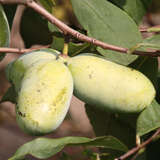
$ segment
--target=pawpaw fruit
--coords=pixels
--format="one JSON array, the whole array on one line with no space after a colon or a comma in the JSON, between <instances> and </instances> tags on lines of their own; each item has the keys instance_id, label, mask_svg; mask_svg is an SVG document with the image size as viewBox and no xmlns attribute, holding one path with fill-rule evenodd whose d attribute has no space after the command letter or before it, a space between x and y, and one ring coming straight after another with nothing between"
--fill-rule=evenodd
<instances>
[{"instance_id":1,"label":"pawpaw fruit","mask_svg":"<svg viewBox=\"0 0 160 160\"><path fill-rule=\"evenodd\" d=\"M26 71L22 80L20 90L18 93L18 96L16 110L16 118L19 125L25 132L34 135L41 135L49 133L55 130L62 122L69 108L73 90L73 82L71 74L67 67L63 63L53 60L47 61L41 61L35 64Z\"/></svg>"},{"instance_id":2,"label":"pawpaw fruit","mask_svg":"<svg viewBox=\"0 0 160 160\"><path fill-rule=\"evenodd\" d=\"M68 67L72 74L74 83L74 95L80 99L80 100L104 110L119 113L137 113L141 111L146 107L150 105L155 96L155 89L153 85L149 79L144 75L140 72L134 69L114 63L103 58L90 55L86 54L73 57L68 60Z\"/></svg>"},{"instance_id":3,"label":"pawpaw fruit","mask_svg":"<svg viewBox=\"0 0 160 160\"><path fill-rule=\"evenodd\" d=\"M10 63L8 65L6 69L6 76L9 82L11 82L15 87L17 93L20 88L21 84L21 80L22 80L25 73L27 69L31 67L34 64L39 61L46 61L50 59L55 60L58 56L59 53L57 51L53 50L46 49L42 49L42 50L35 51L24 54L17 59Z\"/></svg>"},{"instance_id":4,"label":"pawpaw fruit","mask_svg":"<svg viewBox=\"0 0 160 160\"><path fill-rule=\"evenodd\" d=\"M64 63L63 58L60 58L58 52L53 50L39 50L41 51L36 51L22 55L18 59L14 61L9 64L6 70L7 77L14 87L17 95L16 102L16 117L18 124L23 131L32 135L43 135L51 132L55 130L62 122L69 108L70 103L73 91L73 81L72 76L69 70Z\"/></svg>"}]
</instances>

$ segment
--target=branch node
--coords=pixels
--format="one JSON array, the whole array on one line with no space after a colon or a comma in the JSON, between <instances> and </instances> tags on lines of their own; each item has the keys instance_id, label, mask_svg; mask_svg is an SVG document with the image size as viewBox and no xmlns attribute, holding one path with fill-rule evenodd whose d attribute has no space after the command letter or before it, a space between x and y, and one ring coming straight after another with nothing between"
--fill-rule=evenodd
<instances>
[{"instance_id":1,"label":"branch node","mask_svg":"<svg viewBox=\"0 0 160 160\"><path fill-rule=\"evenodd\" d=\"M80 33L76 32L75 36L78 40L81 35Z\"/></svg>"},{"instance_id":2,"label":"branch node","mask_svg":"<svg viewBox=\"0 0 160 160\"><path fill-rule=\"evenodd\" d=\"M94 43L95 45L96 39L93 38L92 41L93 45Z\"/></svg>"}]
</instances>

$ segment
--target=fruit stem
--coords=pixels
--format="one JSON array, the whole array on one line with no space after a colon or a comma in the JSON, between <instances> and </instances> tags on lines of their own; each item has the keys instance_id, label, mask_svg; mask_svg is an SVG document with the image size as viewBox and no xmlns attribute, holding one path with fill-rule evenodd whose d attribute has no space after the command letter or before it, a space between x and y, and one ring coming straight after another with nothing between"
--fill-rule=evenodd
<instances>
[{"instance_id":1,"label":"fruit stem","mask_svg":"<svg viewBox=\"0 0 160 160\"><path fill-rule=\"evenodd\" d=\"M64 55L68 55L68 43L64 43L62 54Z\"/></svg>"},{"instance_id":2,"label":"fruit stem","mask_svg":"<svg viewBox=\"0 0 160 160\"><path fill-rule=\"evenodd\" d=\"M70 36L66 34L64 34L64 44L62 54L66 56L68 55L69 45L70 40Z\"/></svg>"},{"instance_id":3,"label":"fruit stem","mask_svg":"<svg viewBox=\"0 0 160 160\"><path fill-rule=\"evenodd\" d=\"M127 54L131 54L134 53L135 50L141 47L141 43L137 44L134 46L128 49Z\"/></svg>"}]
</instances>

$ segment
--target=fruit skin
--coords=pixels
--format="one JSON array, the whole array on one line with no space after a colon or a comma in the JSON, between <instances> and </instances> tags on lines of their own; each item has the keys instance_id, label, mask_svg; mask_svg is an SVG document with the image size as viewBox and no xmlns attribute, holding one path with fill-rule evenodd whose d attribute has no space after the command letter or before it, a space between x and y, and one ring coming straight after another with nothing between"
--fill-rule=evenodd
<instances>
[{"instance_id":1,"label":"fruit skin","mask_svg":"<svg viewBox=\"0 0 160 160\"><path fill-rule=\"evenodd\" d=\"M65 65L66 61L65 59L59 56L59 52L52 50L44 49L42 50L36 51L22 55L16 60L11 63L7 66L6 73L8 79L14 87L16 95L16 116L17 122L21 129L25 132L32 135L43 135L51 132L55 130L62 122L69 108L70 103L73 91L73 81L72 76L69 70Z\"/></svg>"},{"instance_id":2,"label":"fruit skin","mask_svg":"<svg viewBox=\"0 0 160 160\"><path fill-rule=\"evenodd\" d=\"M155 96L155 90L151 82L148 78L138 71L112 62L96 56L85 54L87 55L82 55L74 57L69 59L68 64L69 69L72 74L74 82L74 95L86 103L90 104L107 111L123 113L136 113L142 111L146 107L150 105Z\"/></svg>"},{"instance_id":3,"label":"fruit skin","mask_svg":"<svg viewBox=\"0 0 160 160\"><path fill-rule=\"evenodd\" d=\"M55 130L62 122L69 108L73 90L73 80L70 72L66 66L61 62L53 60L49 60L47 61L40 61L36 63L26 71L22 80L20 90L18 94L17 104L16 109L16 118L18 123L20 127L23 131L32 135L41 135L49 133Z\"/></svg>"},{"instance_id":4,"label":"fruit skin","mask_svg":"<svg viewBox=\"0 0 160 160\"><path fill-rule=\"evenodd\" d=\"M42 50L35 51L28 53L24 54L18 58L18 59L8 64L7 68L6 69L6 76L9 82L10 81L15 87L16 92L18 92L20 88L21 84L21 80L22 80L24 75L28 68L29 68L37 62L40 61L46 61L50 59L55 60L57 59L59 53L57 51L53 50L46 49L42 49Z\"/></svg>"}]
</instances>

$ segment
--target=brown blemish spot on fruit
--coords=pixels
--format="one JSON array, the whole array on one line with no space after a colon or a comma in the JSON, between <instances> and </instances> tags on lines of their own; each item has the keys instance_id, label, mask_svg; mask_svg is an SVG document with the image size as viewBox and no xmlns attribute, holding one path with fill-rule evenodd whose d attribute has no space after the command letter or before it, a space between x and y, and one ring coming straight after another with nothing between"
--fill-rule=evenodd
<instances>
[{"instance_id":1,"label":"brown blemish spot on fruit","mask_svg":"<svg viewBox=\"0 0 160 160\"><path fill-rule=\"evenodd\" d=\"M92 79L93 77L94 70L93 72L92 70L89 74L89 79Z\"/></svg>"},{"instance_id":2,"label":"brown blemish spot on fruit","mask_svg":"<svg viewBox=\"0 0 160 160\"><path fill-rule=\"evenodd\" d=\"M26 117L26 114L19 111L18 110L18 114L22 117Z\"/></svg>"},{"instance_id":3,"label":"brown blemish spot on fruit","mask_svg":"<svg viewBox=\"0 0 160 160\"><path fill-rule=\"evenodd\" d=\"M68 63L66 62L64 62L64 65L68 66Z\"/></svg>"},{"instance_id":4,"label":"brown blemish spot on fruit","mask_svg":"<svg viewBox=\"0 0 160 160\"><path fill-rule=\"evenodd\" d=\"M92 79L92 74L89 74L89 79Z\"/></svg>"},{"instance_id":5,"label":"brown blemish spot on fruit","mask_svg":"<svg viewBox=\"0 0 160 160\"><path fill-rule=\"evenodd\" d=\"M56 60L60 59L59 58L59 55L56 55Z\"/></svg>"}]
</instances>

